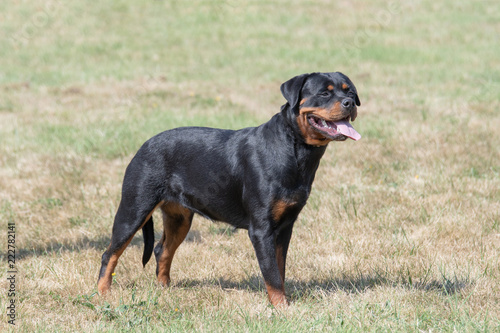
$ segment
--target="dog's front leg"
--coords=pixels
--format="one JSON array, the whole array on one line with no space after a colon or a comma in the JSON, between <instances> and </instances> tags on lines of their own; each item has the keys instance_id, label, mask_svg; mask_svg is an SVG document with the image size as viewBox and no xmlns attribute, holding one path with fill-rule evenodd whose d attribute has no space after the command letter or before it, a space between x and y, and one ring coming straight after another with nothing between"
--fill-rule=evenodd
<instances>
[{"instance_id":1,"label":"dog's front leg","mask_svg":"<svg viewBox=\"0 0 500 333\"><path fill-rule=\"evenodd\" d=\"M269 299L272 305L277 306L283 306L288 304L285 294L284 285L278 264L276 253L276 236L273 231L269 228L258 226L260 227L249 227L249 236L254 247L260 268L263 275L268 294Z\"/></svg>"}]
</instances>

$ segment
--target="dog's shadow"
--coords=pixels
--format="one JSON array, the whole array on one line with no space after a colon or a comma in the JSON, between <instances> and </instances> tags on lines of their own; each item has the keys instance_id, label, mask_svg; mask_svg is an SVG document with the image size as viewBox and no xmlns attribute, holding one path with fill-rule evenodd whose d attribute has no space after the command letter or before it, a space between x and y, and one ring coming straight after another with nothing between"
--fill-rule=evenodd
<instances>
[{"instance_id":1,"label":"dog's shadow","mask_svg":"<svg viewBox=\"0 0 500 333\"><path fill-rule=\"evenodd\" d=\"M16 250L16 259L21 260L35 256L43 256L66 252L78 252L89 249L93 249L104 252L109 245L111 240L109 236L101 236L97 238L91 238L84 236L75 241L66 240L49 242L45 244L37 246L25 248L20 248ZM201 236L199 231L194 230L189 232L188 236L186 238L186 242L201 242ZM134 236L129 246L135 246L144 247L141 232L140 232ZM0 258L5 259L8 255L5 253L0 253ZM155 240L159 240L161 236L159 233L155 233Z\"/></svg>"},{"instance_id":2,"label":"dog's shadow","mask_svg":"<svg viewBox=\"0 0 500 333\"><path fill-rule=\"evenodd\" d=\"M20 248L16 250L16 259L21 260L33 257L44 256L68 252L78 252L89 249L95 249L104 251L110 243L110 236L102 236L95 239L86 236L74 241L65 240L61 241L52 241L42 245L25 248ZM135 236L131 244L138 245L140 244L142 240Z\"/></svg>"},{"instance_id":3,"label":"dog's shadow","mask_svg":"<svg viewBox=\"0 0 500 333\"><path fill-rule=\"evenodd\" d=\"M442 281L432 280L413 284L400 282L395 283L383 278L367 275L363 276L303 281L295 279L287 279L285 284L286 286L286 293L292 301L310 297L315 297L316 292L323 293L332 293L340 291L351 294L361 294L380 286L385 286L391 288L402 287L409 290L413 289L417 290L432 291L446 295L451 295L459 293L464 289L474 285L472 281L455 279L454 281L446 279ZM229 280L224 278L208 279L183 279L173 283L173 288L190 288L212 286L217 286L227 291L234 290L245 290L255 292L266 292L265 285L260 275L254 275L239 281Z\"/></svg>"},{"instance_id":4,"label":"dog's shadow","mask_svg":"<svg viewBox=\"0 0 500 333\"><path fill-rule=\"evenodd\" d=\"M428 291L433 291L447 295L456 294L469 287L474 285L473 281L458 278L448 279L444 277L439 280L427 280L414 283L399 281L395 282L390 279L374 273L370 275L345 276L337 278L310 280L306 281L295 279L287 279L285 284L286 290L292 301L308 297L314 297L315 292L333 292L340 291L355 294L364 293L379 286L398 287ZM72 242L66 241L52 242L43 246L16 250L16 259L20 260L35 256L42 256L57 253L79 251L93 249L104 251L110 243L110 239L107 235L94 239L84 237ZM173 281L173 287L189 288L199 286L218 286L225 290L246 290L256 292L266 292L265 283L260 275L253 275L239 281L229 280L221 277L216 279L186 279ZM143 247L142 237L135 236L130 245ZM187 242L199 242L199 234L195 233L185 238ZM1 253L2 260L7 258L7 253Z\"/></svg>"}]
</instances>

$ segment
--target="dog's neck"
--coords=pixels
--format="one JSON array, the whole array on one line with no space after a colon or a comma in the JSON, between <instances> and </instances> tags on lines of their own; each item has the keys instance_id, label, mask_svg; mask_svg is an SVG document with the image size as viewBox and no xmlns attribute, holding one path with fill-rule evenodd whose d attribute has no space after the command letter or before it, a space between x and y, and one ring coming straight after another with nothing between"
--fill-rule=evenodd
<instances>
[{"instance_id":1,"label":"dog's neck","mask_svg":"<svg viewBox=\"0 0 500 333\"><path fill-rule=\"evenodd\" d=\"M291 112L287 112L286 108L289 107L287 103L281 107L281 112L276 115L277 121L283 122L287 141L292 143L297 163L298 169L305 172L307 174L312 176L311 182L318 167L321 158L326 150L327 145L321 146L315 146L307 144L302 136L298 126L296 117L290 116Z\"/></svg>"}]
</instances>

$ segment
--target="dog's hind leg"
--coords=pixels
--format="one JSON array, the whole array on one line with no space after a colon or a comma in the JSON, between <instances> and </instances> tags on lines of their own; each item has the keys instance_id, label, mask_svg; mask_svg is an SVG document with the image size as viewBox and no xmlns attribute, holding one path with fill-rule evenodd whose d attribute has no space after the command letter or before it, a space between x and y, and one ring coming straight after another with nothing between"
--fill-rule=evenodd
<instances>
[{"instance_id":1,"label":"dog's hind leg","mask_svg":"<svg viewBox=\"0 0 500 333\"><path fill-rule=\"evenodd\" d=\"M112 274L117 264L119 258L132 239L136 232L144 226L150 219L156 207L161 203L145 195L138 196L136 195L128 195L124 192L121 202L114 220L111 241L109 246L102 256L102 259L98 282L98 289L99 293L104 294L109 290L112 282Z\"/></svg>"},{"instance_id":2,"label":"dog's hind leg","mask_svg":"<svg viewBox=\"0 0 500 333\"><path fill-rule=\"evenodd\" d=\"M190 229L193 216L193 212L179 204L170 202L162 204L164 232L154 251L157 263L157 268L156 273L160 285L167 286L170 284L170 269L173 257L177 248L184 240Z\"/></svg>"}]
</instances>

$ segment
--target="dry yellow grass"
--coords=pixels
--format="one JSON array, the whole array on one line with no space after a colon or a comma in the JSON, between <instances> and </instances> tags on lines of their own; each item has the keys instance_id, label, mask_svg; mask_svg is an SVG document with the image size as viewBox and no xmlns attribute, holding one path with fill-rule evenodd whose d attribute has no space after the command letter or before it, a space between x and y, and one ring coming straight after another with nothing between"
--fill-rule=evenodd
<instances>
[{"instance_id":1,"label":"dry yellow grass","mask_svg":"<svg viewBox=\"0 0 500 333\"><path fill-rule=\"evenodd\" d=\"M409 331L494 331L500 329L500 129L499 99L497 46L492 35L498 29L499 6L487 1L476 6L447 0L444 5L425 0L391 9L385 2L341 1L327 8L296 3L292 9L279 3L263 4L224 2L217 6L183 7L176 3L132 4L119 1L111 8L103 4L86 9L84 18L76 20L83 4L62 5L32 34L26 45L0 49L0 69L8 59L16 66L0 71L0 217L5 226L0 238L1 256L6 259L8 220L16 223L17 270L17 329L24 331ZM118 263L112 294L106 297L95 295L100 256L108 244L125 166L143 141L164 129L188 125L238 128L260 124L276 113L283 102L278 85L294 74L316 70L342 70L352 78L361 96L362 105L355 126L363 136L362 141L331 144L319 168L311 197L296 223L288 257L286 289L292 305L284 311L269 307L257 261L246 231L232 232L231 228L196 217L187 241L180 246L172 265L172 287L164 289L156 286L154 259L143 269L141 264L142 240L137 236ZM24 27L19 22L35 14L26 3L16 3L0 25L11 32ZM168 24L186 27L161 36L165 8L176 14ZM198 42L205 49L204 57L186 53L179 45L183 39L187 49ZM354 40L353 49L338 54L338 46ZM1 311L0 329L8 328L6 312ZM168 52L155 43L165 37L170 45ZM0 307L6 309L8 297L2 292ZM110 55L116 53L122 53L119 67ZM111 40L115 49L98 51ZM46 64L31 60L37 51ZM0 289L8 290L7 280L0 280ZM73 50L71 40L77 37L78 50ZM34 73L29 77L23 66L31 67ZM151 19L142 27L143 14Z\"/></svg>"},{"instance_id":2,"label":"dry yellow grass","mask_svg":"<svg viewBox=\"0 0 500 333\"><path fill-rule=\"evenodd\" d=\"M341 313L347 322L360 324L359 328L389 325L386 318L394 316L408 322L414 322L425 313L429 321L424 327L437 325L432 318L450 318L479 315L478 322L498 317L499 287L499 186L498 169L492 168L478 177L468 167L478 159L490 159L493 167L498 160L488 154L487 143L468 153L463 148L460 133L450 133L446 140L423 132L403 139L369 140L332 144L322 162L310 201L300 216L295 229L288 261L287 288L292 304L278 319L293 322L299 318L312 321L316 312L319 317ZM213 330L202 318L215 318L222 313L235 329L240 324L243 331L247 321L266 322L271 327L276 314L268 305L254 253L245 231L233 233L223 225L196 218L188 240L180 248L174 261L172 287L164 290L156 285L153 262L141 269L142 242L139 236L120 259L112 295L104 299L94 294L100 255L108 244L112 220L119 198L122 173L131 155L111 159L73 153L38 152L28 148L16 147L17 152L25 150L30 154L12 154L4 147L1 187L9 191L2 191L3 217L12 216L18 231L19 304L18 313L23 327L51 329L102 330L114 322L134 322L138 325L161 325L187 314L192 329ZM74 96L75 113L88 115L79 122L92 122L101 113L94 105L108 103L110 111L119 108L120 101L112 103L107 90L91 86L88 93ZM45 116L43 111L24 109L14 117L16 123L28 123ZM272 114L269 100L264 100L248 111L260 119ZM471 127L466 135L471 139L480 137L484 127ZM111 90L114 95L126 94L128 84L116 84ZM22 94L37 101L42 92L30 89ZM378 101L369 101L365 118L378 107ZM499 116L492 116L487 126L500 126ZM45 96L47 105L56 104L57 95ZM168 91L176 88L158 86L151 91ZM480 116L471 116L466 122L478 123ZM491 145L499 135L491 131ZM238 95L230 103L239 104ZM26 141L26 147L37 143ZM461 164L454 162L461 155ZM267 99L276 98L269 93Z\"/></svg>"}]
</instances>

